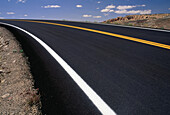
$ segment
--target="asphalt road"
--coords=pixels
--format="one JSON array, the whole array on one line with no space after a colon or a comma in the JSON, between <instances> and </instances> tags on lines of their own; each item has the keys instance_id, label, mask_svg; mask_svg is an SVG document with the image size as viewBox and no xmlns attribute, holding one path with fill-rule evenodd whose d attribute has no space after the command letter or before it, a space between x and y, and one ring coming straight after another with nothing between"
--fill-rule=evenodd
<instances>
[{"instance_id":1,"label":"asphalt road","mask_svg":"<svg viewBox=\"0 0 170 115\"><path fill-rule=\"evenodd\" d=\"M0 22L3 22L15 25L24 29L35 35L43 41L49 46L67 62L82 78L108 105L118 115L170 115L170 50L168 49L146 44L124 39L117 37L102 34L78 29L47 24L32 22L1 20ZM47 52L35 41L31 40L30 42L32 47L36 50L38 56L44 61L42 65L45 66L46 74L47 72L48 81L42 83L50 82L50 86L52 91L54 90L52 102L45 102L49 106L51 105L50 109L45 112L48 114L55 114L54 112L61 114L102 114L71 78ZM75 26L97 30L132 37L163 44L170 45L170 32L165 32L132 28L105 25L62 21L46 21L42 21L55 23Z\"/></svg>"}]
</instances>

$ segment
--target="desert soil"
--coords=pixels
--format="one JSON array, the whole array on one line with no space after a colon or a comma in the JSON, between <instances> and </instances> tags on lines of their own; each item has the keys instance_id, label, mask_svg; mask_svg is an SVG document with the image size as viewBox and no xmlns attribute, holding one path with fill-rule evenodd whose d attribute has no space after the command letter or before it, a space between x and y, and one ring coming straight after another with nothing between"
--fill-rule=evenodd
<instances>
[{"instance_id":1,"label":"desert soil","mask_svg":"<svg viewBox=\"0 0 170 115\"><path fill-rule=\"evenodd\" d=\"M116 24L125 25L132 26L143 27L150 28L163 29L170 30L170 14L153 14L147 15L143 14L145 15L128 15L124 17L119 17L112 19L107 20L102 23Z\"/></svg>"},{"instance_id":2,"label":"desert soil","mask_svg":"<svg viewBox=\"0 0 170 115\"><path fill-rule=\"evenodd\" d=\"M25 55L19 43L12 34L8 30L3 27L0 27L0 115L40 115L41 113L40 109L41 107L40 96L38 91L39 90L34 88L34 82L33 77L31 74L29 64Z\"/></svg>"}]
</instances>

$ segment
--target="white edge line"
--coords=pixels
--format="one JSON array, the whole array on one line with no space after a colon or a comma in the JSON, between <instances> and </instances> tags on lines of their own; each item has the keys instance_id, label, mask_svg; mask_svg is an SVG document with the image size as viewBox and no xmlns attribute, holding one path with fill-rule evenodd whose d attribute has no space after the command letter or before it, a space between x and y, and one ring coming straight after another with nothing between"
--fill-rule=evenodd
<instances>
[{"instance_id":1,"label":"white edge line","mask_svg":"<svg viewBox=\"0 0 170 115\"><path fill-rule=\"evenodd\" d=\"M15 28L24 32L33 38L47 50L53 57L64 69L71 77L76 83L83 91L89 98L98 109L103 115L116 115L116 114L103 100L87 83L68 65L60 56L45 43L37 37L36 36L21 28L14 25L9 24L0 22L0 24L2 24L13 27L14 28Z\"/></svg>"}]
</instances>

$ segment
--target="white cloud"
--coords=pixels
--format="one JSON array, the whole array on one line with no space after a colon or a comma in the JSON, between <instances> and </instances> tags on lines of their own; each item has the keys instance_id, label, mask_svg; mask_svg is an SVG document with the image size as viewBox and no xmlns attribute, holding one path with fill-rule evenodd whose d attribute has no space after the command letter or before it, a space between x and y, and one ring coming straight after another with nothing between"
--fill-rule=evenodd
<instances>
[{"instance_id":1,"label":"white cloud","mask_svg":"<svg viewBox=\"0 0 170 115\"><path fill-rule=\"evenodd\" d=\"M8 15L12 15L16 13L13 12L7 12Z\"/></svg>"},{"instance_id":2,"label":"white cloud","mask_svg":"<svg viewBox=\"0 0 170 115\"><path fill-rule=\"evenodd\" d=\"M136 7L137 6L119 6L116 8L122 10L129 9Z\"/></svg>"},{"instance_id":3,"label":"white cloud","mask_svg":"<svg viewBox=\"0 0 170 115\"><path fill-rule=\"evenodd\" d=\"M29 15L26 14L23 16L27 17Z\"/></svg>"},{"instance_id":4,"label":"white cloud","mask_svg":"<svg viewBox=\"0 0 170 115\"><path fill-rule=\"evenodd\" d=\"M143 10L145 11L141 11L140 14L151 14L151 10Z\"/></svg>"},{"instance_id":5,"label":"white cloud","mask_svg":"<svg viewBox=\"0 0 170 115\"><path fill-rule=\"evenodd\" d=\"M92 17L92 15L83 15L83 17Z\"/></svg>"},{"instance_id":6,"label":"white cloud","mask_svg":"<svg viewBox=\"0 0 170 115\"><path fill-rule=\"evenodd\" d=\"M18 4L18 2L23 3L24 3L28 0L16 0L17 2ZM8 2L11 2L11 0L8 0Z\"/></svg>"},{"instance_id":7,"label":"white cloud","mask_svg":"<svg viewBox=\"0 0 170 115\"><path fill-rule=\"evenodd\" d=\"M109 14L108 13L104 13L104 16L108 16Z\"/></svg>"},{"instance_id":8,"label":"white cloud","mask_svg":"<svg viewBox=\"0 0 170 115\"><path fill-rule=\"evenodd\" d=\"M145 7L147 5L128 5L120 6L120 4L117 8L117 9L122 10L131 9L137 7Z\"/></svg>"},{"instance_id":9,"label":"white cloud","mask_svg":"<svg viewBox=\"0 0 170 115\"><path fill-rule=\"evenodd\" d=\"M81 5L76 5L76 7L80 7L79 8L83 6Z\"/></svg>"},{"instance_id":10,"label":"white cloud","mask_svg":"<svg viewBox=\"0 0 170 115\"><path fill-rule=\"evenodd\" d=\"M127 10L118 10L116 11L115 12L115 13L120 14L126 14L127 12Z\"/></svg>"},{"instance_id":11,"label":"white cloud","mask_svg":"<svg viewBox=\"0 0 170 115\"><path fill-rule=\"evenodd\" d=\"M145 7L147 5L137 5L140 7Z\"/></svg>"},{"instance_id":12,"label":"white cloud","mask_svg":"<svg viewBox=\"0 0 170 115\"><path fill-rule=\"evenodd\" d=\"M25 0L18 0L17 2L25 3L27 1ZM11 0L7 0L9 1Z\"/></svg>"},{"instance_id":13,"label":"white cloud","mask_svg":"<svg viewBox=\"0 0 170 115\"><path fill-rule=\"evenodd\" d=\"M168 8L169 9L170 11L170 8Z\"/></svg>"},{"instance_id":14,"label":"white cloud","mask_svg":"<svg viewBox=\"0 0 170 115\"><path fill-rule=\"evenodd\" d=\"M100 9L98 8L100 7L96 8L96 9Z\"/></svg>"},{"instance_id":15,"label":"white cloud","mask_svg":"<svg viewBox=\"0 0 170 115\"><path fill-rule=\"evenodd\" d=\"M102 9L101 12L109 12L111 10L109 9Z\"/></svg>"},{"instance_id":16,"label":"white cloud","mask_svg":"<svg viewBox=\"0 0 170 115\"><path fill-rule=\"evenodd\" d=\"M137 14L141 12L140 10L129 10L131 11L127 11L126 13L131 14Z\"/></svg>"},{"instance_id":17,"label":"white cloud","mask_svg":"<svg viewBox=\"0 0 170 115\"><path fill-rule=\"evenodd\" d=\"M40 6L43 8L60 8L62 6L56 5L49 5L45 6Z\"/></svg>"},{"instance_id":18,"label":"white cloud","mask_svg":"<svg viewBox=\"0 0 170 115\"><path fill-rule=\"evenodd\" d=\"M106 9L102 9L101 12L113 12L113 10L110 10L116 7L113 5L109 5L104 8Z\"/></svg>"},{"instance_id":19,"label":"white cloud","mask_svg":"<svg viewBox=\"0 0 170 115\"><path fill-rule=\"evenodd\" d=\"M4 19L4 17L0 17L0 19Z\"/></svg>"},{"instance_id":20,"label":"white cloud","mask_svg":"<svg viewBox=\"0 0 170 115\"><path fill-rule=\"evenodd\" d=\"M114 12L114 10L106 9L102 9L101 12Z\"/></svg>"},{"instance_id":21,"label":"white cloud","mask_svg":"<svg viewBox=\"0 0 170 115\"><path fill-rule=\"evenodd\" d=\"M129 10L131 11L123 10L118 10L116 11L115 12L115 13L120 14L151 14L151 10Z\"/></svg>"},{"instance_id":22,"label":"white cloud","mask_svg":"<svg viewBox=\"0 0 170 115\"><path fill-rule=\"evenodd\" d=\"M106 9L116 8L115 7L114 5L109 5L105 7L107 8Z\"/></svg>"},{"instance_id":23,"label":"white cloud","mask_svg":"<svg viewBox=\"0 0 170 115\"><path fill-rule=\"evenodd\" d=\"M102 2L100 1L96 2L99 4Z\"/></svg>"},{"instance_id":24,"label":"white cloud","mask_svg":"<svg viewBox=\"0 0 170 115\"><path fill-rule=\"evenodd\" d=\"M101 18L103 16L93 16L93 18Z\"/></svg>"},{"instance_id":25,"label":"white cloud","mask_svg":"<svg viewBox=\"0 0 170 115\"><path fill-rule=\"evenodd\" d=\"M114 10L110 10L109 12L114 12Z\"/></svg>"}]
</instances>

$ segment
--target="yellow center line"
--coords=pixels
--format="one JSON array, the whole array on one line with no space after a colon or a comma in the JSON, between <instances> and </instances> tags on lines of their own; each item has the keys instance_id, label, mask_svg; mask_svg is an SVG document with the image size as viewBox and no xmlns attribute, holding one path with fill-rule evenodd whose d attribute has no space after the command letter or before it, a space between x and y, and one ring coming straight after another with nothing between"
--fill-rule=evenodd
<instances>
[{"instance_id":1,"label":"yellow center line","mask_svg":"<svg viewBox=\"0 0 170 115\"><path fill-rule=\"evenodd\" d=\"M56 23L47 22L39 21L32 21L28 20L30 21L24 20L11 20L14 21L18 21L31 22L40 23L54 25L65 27L73 28L76 29L88 31L102 34L111 36L124 39L133 41L141 43L146 44L153 46L155 46L166 49L170 49L170 45L168 45L164 44L151 41L141 39L127 36L116 34L108 32L106 32L98 30L90 29L82 27L75 26L62 24Z\"/></svg>"}]
</instances>

